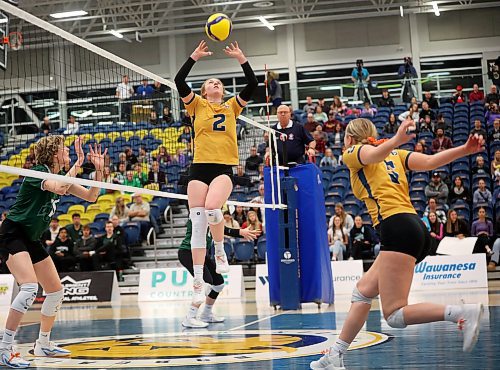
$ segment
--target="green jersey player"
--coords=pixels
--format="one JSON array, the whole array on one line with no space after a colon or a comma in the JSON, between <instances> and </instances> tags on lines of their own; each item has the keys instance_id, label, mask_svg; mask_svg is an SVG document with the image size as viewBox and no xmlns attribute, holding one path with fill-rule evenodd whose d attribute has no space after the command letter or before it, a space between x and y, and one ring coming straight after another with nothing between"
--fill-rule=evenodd
<instances>
[{"instance_id":1,"label":"green jersey player","mask_svg":"<svg viewBox=\"0 0 500 370\"><path fill-rule=\"evenodd\" d=\"M0 257L7 265L20 287L19 293L12 302L0 347L0 363L13 368L27 368L31 363L23 359L12 347L13 340L22 317L32 304L36 296L39 282L47 296L41 307L41 322L39 338L35 341L34 352L35 356L67 356L71 353L50 341L50 333L54 323L56 314L63 300L63 289L56 269L52 260L40 242L40 236L47 227L55 211L61 195L70 194L91 202L96 202L100 189L93 187L88 189L80 185L47 179L43 180L26 177L19 190L16 201L10 210L9 214L0 227ZM42 137L35 146L35 156L36 164L33 170L54 174L58 174L70 166L69 149L64 144L65 137L58 135ZM90 158L96 169L96 180L100 181L103 176L104 160L107 150L102 153L100 145L89 146ZM78 137L74 143L77 160L67 173L67 177L75 177L83 164L85 157L82 145L82 139Z\"/></svg>"}]
</instances>

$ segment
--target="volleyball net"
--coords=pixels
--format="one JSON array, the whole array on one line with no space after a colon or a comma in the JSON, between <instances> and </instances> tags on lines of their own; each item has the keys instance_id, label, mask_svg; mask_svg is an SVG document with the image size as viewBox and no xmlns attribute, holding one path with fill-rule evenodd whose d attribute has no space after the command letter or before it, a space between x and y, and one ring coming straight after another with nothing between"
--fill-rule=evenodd
<instances>
[{"instance_id":1,"label":"volleyball net","mask_svg":"<svg viewBox=\"0 0 500 370\"><path fill-rule=\"evenodd\" d=\"M109 191L132 192L167 198L186 199L185 190L187 171L193 157L194 147L191 119L184 110L174 83L168 79L132 63L105 49L106 47L139 48L139 44L120 41L99 45L90 43L72 33L72 29L64 30L6 2L0 0L0 142L4 144L0 162L0 187L12 186L20 176L57 180L87 186L95 186ZM276 141L275 132L269 126L240 115L237 128L240 164L235 170L235 187L228 204L246 207L287 208L281 201L280 181L272 181L273 203L256 205L250 201L259 195L258 187L263 177L263 165L258 160L245 168L245 160L257 150L262 159L268 150L270 141ZM78 177L72 178L30 170L35 165L34 146L46 134L63 135L72 163L78 158L73 143L79 135L83 140L84 153L88 153L88 147L97 143L107 149L105 181L94 181L91 162L86 160ZM148 181L148 175L156 165L165 175L165 181L160 183ZM270 155L270 165L276 167L277 155ZM271 171L272 176L277 176L276 171Z\"/></svg>"}]
</instances>

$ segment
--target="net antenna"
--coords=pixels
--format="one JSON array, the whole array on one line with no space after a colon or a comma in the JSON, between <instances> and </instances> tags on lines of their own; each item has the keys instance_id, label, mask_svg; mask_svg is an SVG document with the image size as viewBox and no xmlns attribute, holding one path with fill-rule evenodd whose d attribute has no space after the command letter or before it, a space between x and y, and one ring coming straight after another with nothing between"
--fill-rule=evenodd
<instances>
[{"instance_id":1,"label":"net antenna","mask_svg":"<svg viewBox=\"0 0 500 370\"><path fill-rule=\"evenodd\" d=\"M9 31L9 20L8 16L4 13L0 11L0 68L5 70L7 67L7 57L8 45L9 37L8 39Z\"/></svg>"},{"instance_id":2,"label":"net antenna","mask_svg":"<svg viewBox=\"0 0 500 370\"><path fill-rule=\"evenodd\" d=\"M169 88L169 97L173 100L179 101L177 90L173 82L93 44L4 1L0 0L0 10L10 22L10 31L4 26L4 37L8 37L7 43L2 43L4 54L8 47L17 52L10 53L9 59L17 55L18 61L7 68L4 75L7 83L10 79L11 86L4 85L3 94L10 97L12 106L22 107L32 119L32 123L39 128L42 123L34 112L34 103L23 102L22 93L30 94L35 89L40 97L43 89L52 91L56 98L50 97L38 104L58 104L60 109L53 117L59 118L62 127L66 127L68 105L77 102L81 108L72 112L80 114L77 118L84 122L93 122L86 127L104 124L105 116L118 119L108 123L114 127L120 119L123 123L141 121L129 118L147 109L147 103L134 105L125 97L118 105L118 116L97 110L102 100L106 98L104 94L87 97L82 95L89 93L97 93L112 90L114 95L115 87L118 98L119 92L117 86L126 76L130 77L130 82L139 85L142 80L153 80ZM254 128L266 131L275 140L276 131L269 127L244 116L237 117ZM170 142L169 155L187 144L178 144L176 139L163 137L163 143ZM280 201L276 202L273 196L272 203L265 208L286 208ZM22 167L17 163L13 163L12 156L8 162L3 160L2 165ZM127 105L130 111L127 119L123 120L123 107ZM160 192L166 196L182 199L178 193ZM101 188L111 189L109 185L86 180ZM12 33L13 28L22 24L22 34L18 32ZM119 163L118 152L114 152L113 163ZM90 141L94 140L94 131L87 131ZM141 137L138 144L142 145L145 138ZM72 143L68 135L67 147ZM167 135L168 128L160 135ZM80 122L79 136L83 126ZM62 94L60 86L65 86ZM33 172L30 177L38 177ZM257 203L252 207L261 207ZM115 145L115 138L110 138ZM73 181L80 182L81 178ZM113 155L111 149L108 154ZM276 164L278 156L276 151ZM17 78L20 73L22 78Z\"/></svg>"}]
</instances>

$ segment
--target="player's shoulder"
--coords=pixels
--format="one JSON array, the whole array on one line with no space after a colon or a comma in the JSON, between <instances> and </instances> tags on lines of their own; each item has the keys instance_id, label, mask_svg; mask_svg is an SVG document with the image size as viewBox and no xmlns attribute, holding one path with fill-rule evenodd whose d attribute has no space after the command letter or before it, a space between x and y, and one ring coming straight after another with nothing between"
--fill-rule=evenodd
<instances>
[{"instance_id":1,"label":"player's shoulder","mask_svg":"<svg viewBox=\"0 0 500 370\"><path fill-rule=\"evenodd\" d=\"M352 154L359 150L364 145L360 144L356 144L351 146L347 149L346 148L344 155L347 154Z\"/></svg>"},{"instance_id":2,"label":"player's shoulder","mask_svg":"<svg viewBox=\"0 0 500 370\"><path fill-rule=\"evenodd\" d=\"M42 172L47 172L48 174L49 170L48 167L45 165L38 164L34 166L30 169L32 170Z\"/></svg>"}]
</instances>

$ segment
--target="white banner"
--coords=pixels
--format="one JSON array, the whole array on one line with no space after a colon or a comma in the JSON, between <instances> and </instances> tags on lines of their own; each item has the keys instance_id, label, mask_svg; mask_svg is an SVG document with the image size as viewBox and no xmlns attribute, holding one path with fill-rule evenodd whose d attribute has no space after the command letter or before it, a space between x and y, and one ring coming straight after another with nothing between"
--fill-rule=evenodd
<instances>
[{"instance_id":1,"label":"white banner","mask_svg":"<svg viewBox=\"0 0 500 370\"><path fill-rule=\"evenodd\" d=\"M269 303L269 286L268 269L267 264L257 264L256 267L256 271L255 290L256 292L255 297L256 301L261 301Z\"/></svg>"},{"instance_id":2,"label":"white banner","mask_svg":"<svg viewBox=\"0 0 500 370\"><path fill-rule=\"evenodd\" d=\"M415 272L412 283L411 291L428 290L433 290L473 288L488 288L486 265L486 259L484 254L471 254L473 255L451 256L428 256L421 262L415 266Z\"/></svg>"},{"instance_id":3,"label":"white banner","mask_svg":"<svg viewBox=\"0 0 500 370\"><path fill-rule=\"evenodd\" d=\"M437 253L443 255L455 255L453 256L462 255L471 255L477 240L477 237L472 237L460 239L455 237L446 237L441 240L438 247Z\"/></svg>"},{"instance_id":4,"label":"white banner","mask_svg":"<svg viewBox=\"0 0 500 370\"><path fill-rule=\"evenodd\" d=\"M13 296L12 298L14 288L15 280L12 274L0 274L0 306L10 306Z\"/></svg>"},{"instance_id":5,"label":"white banner","mask_svg":"<svg viewBox=\"0 0 500 370\"><path fill-rule=\"evenodd\" d=\"M187 300L191 300L193 279L187 270L183 268L164 268L160 269L140 269L140 276L138 300L143 301ZM243 273L241 265L231 265L229 273L223 275L225 282L225 287L218 297L222 298L242 298L244 295Z\"/></svg>"},{"instance_id":6,"label":"white banner","mask_svg":"<svg viewBox=\"0 0 500 370\"><path fill-rule=\"evenodd\" d=\"M348 260L344 261L332 261L331 265L334 287L334 294L352 294L352 292L357 283L361 278L363 274L363 264L362 260Z\"/></svg>"}]
</instances>

